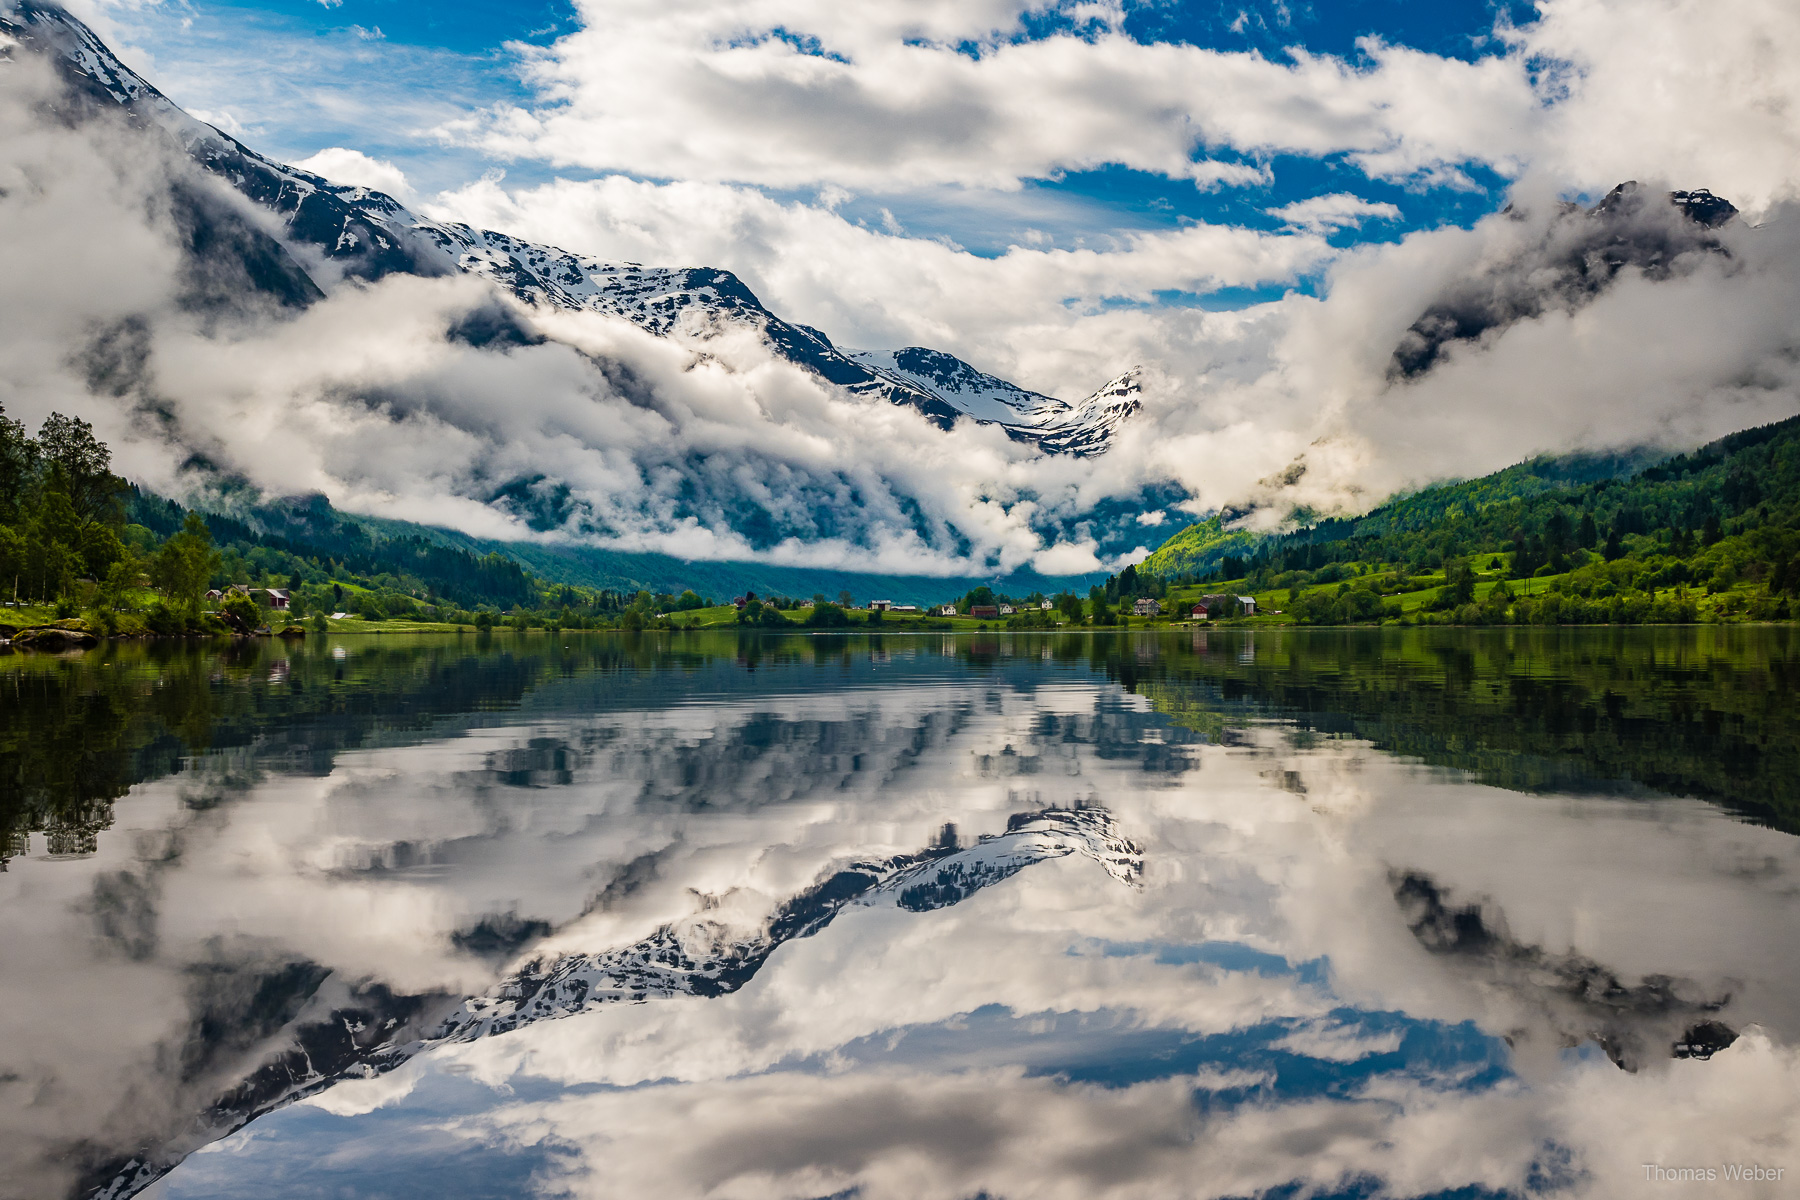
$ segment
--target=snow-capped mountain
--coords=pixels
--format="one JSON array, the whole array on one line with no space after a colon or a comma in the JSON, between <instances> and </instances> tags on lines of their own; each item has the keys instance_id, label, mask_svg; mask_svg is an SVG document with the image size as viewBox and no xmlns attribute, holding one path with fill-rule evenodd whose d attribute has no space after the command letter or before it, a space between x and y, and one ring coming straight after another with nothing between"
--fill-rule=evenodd
<instances>
[{"instance_id":1,"label":"snow-capped mountain","mask_svg":"<svg viewBox=\"0 0 1800 1200\"><path fill-rule=\"evenodd\" d=\"M1135 367L1109 381L1091 395L1073 406L1067 418L1045 428L1040 444L1049 451L1075 454L1094 454L1105 450L1113 434L1140 408L1141 370Z\"/></svg>"},{"instance_id":2,"label":"snow-capped mountain","mask_svg":"<svg viewBox=\"0 0 1800 1200\"><path fill-rule=\"evenodd\" d=\"M1113 432L1139 407L1138 369L1126 372L1079 402L1071 403L1035 392L979 370L949 354L922 347L909 347L893 352L849 351L846 356L897 387L926 393L942 405L981 422L1003 425L1016 437L1032 440L1047 451L1080 455L1103 452Z\"/></svg>"},{"instance_id":3,"label":"snow-capped mountain","mask_svg":"<svg viewBox=\"0 0 1800 1200\"><path fill-rule=\"evenodd\" d=\"M193 160L281 218L289 248L237 226L227 240L236 254L252 261L242 273L259 290L286 304L306 304L329 275L372 280L394 273L437 276L460 272L485 278L527 306L596 312L628 320L661 337L682 329L699 334L721 323L751 325L782 356L856 395L912 406L946 430L963 418L1001 426L1011 436L1052 453L1097 454L1137 404L1114 384L1075 404L1028 391L939 351L912 347L889 354L840 351L823 332L776 317L731 271L606 262L496 232L424 218L385 193L361 186L335 184L321 176L265 158L236 139L190 116L119 60L87 26L57 5L40 0L16 0L0 10L0 34L54 61L74 95L99 108L123 108L138 124L170 134ZM233 225L229 215L210 210L190 215L190 223Z\"/></svg>"},{"instance_id":4,"label":"snow-capped mountain","mask_svg":"<svg viewBox=\"0 0 1800 1200\"><path fill-rule=\"evenodd\" d=\"M921 347L908 347L891 353L875 351L846 351L848 357L875 374L900 386L928 392L955 410L981 421L1028 427L1043 426L1067 415L1072 406L1060 400L1027 390L1012 383L980 371L952 355Z\"/></svg>"},{"instance_id":5,"label":"snow-capped mountain","mask_svg":"<svg viewBox=\"0 0 1800 1200\"><path fill-rule=\"evenodd\" d=\"M779 906L755 929L724 926L704 914L658 928L640 941L626 946L528 961L481 995L464 998L400 996L379 988L358 996L359 1005L332 1010L291 1028L293 1047L262 1064L206 1112L185 1136L106 1169L90 1194L94 1200L126 1200L172 1170L190 1153L265 1114L347 1079L380 1076L435 1048L508 1033L536 1022L566 1018L614 1004L726 995L742 988L783 944L816 935L850 907L887 907L917 913L947 908L1035 864L1076 855L1092 859L1117 881L1134 887L1143 875L1143 849L1120 832L1110 811L1092 806L1016 813L1004 832L961 847L952 836L917 853L853 861Z\"/></svg>"}]
</instances>

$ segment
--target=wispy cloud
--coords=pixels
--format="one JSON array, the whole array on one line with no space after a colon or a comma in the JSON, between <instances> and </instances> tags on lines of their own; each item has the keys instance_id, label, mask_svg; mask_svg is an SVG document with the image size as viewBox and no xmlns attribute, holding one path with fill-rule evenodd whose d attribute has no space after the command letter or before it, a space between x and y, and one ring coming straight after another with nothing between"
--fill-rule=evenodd
<instances>
[{"instance_id":1,"label":"wispy cloud","mask_svg":"<svg viewBox=\"0 0 1800 1200\"><path fill-rule=\"evenodd\" d=\"M1349 193L1335 193L1297 201L1265 211L1291 227L1318 233L1327 233L1346 228L1356 228L1371 220L1397 220L1401 214L1398 207L1390 203L1368 201Z\"/></svg>"}]
</instances>

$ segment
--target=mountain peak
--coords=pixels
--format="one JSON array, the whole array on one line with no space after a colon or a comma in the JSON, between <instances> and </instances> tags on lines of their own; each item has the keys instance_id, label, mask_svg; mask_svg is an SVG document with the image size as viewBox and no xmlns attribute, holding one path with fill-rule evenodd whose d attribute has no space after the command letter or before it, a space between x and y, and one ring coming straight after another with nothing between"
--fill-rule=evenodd
<instances>
[{"instance_id":1,"label":"mountain peak","mask_svg":"<svg viewBox=\"0 0 1800 1200\"><path fill-rule=\"evenodd\" d=\"M1668 203L1698 225L1711 229L1724 224L1738 214L1739 210L1729 201L1704 188L1690 190L1673 190L1665 193ZM1637 180L1628 180L1617 185L1599 202L1587 210L1589 215L1600 216L1625 215L1636 211L1650 195Z\"/></svg>"},{"instance_id":2,"label":"mountain peak","mask_svg":"<svg viewBox=\"0 0 1800 1200\"><path fill-rule=\"evenodd\" d=\"M1650 279L1665 279L1725 249L1713 231L1729 222L1739 211L1730 202L1704 189L1660 193L1668 206L1655 202L1658 194L1633 180L1618 184L1590 209L1566 203L1544 224L1535 244L1524 246L1506 260L1489 263L1471 275L1453 281L1414 322L1393 352L1388 375L1391 381L1415 379L1431 371L1454 345L1476 343L1492 331L1554 311L1574 312L1607 291L1622 270L1631 266ZM1513 211L1514 220L1527 220L1529 214Z\"/></svg>"}]
</instances>

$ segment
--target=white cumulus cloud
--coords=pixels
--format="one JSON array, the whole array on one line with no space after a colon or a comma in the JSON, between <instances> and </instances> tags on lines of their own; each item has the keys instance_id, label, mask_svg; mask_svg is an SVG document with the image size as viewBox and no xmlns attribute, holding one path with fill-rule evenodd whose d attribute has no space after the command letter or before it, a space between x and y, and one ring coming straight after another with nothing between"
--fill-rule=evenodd
<instances>
[{"instance_id":1,"label":"white cumulus cloud","mask_svg":"<svg viewBox=\"0 0 1800 1200\"><path fill-rule=\"evenodd\" d=\"M375 158L355 149L340 147L328 147L292 165L339 183L357 184L386 193L398 199L411 200L413 191L402 170L389 161Z\"/></svg>"},{"instance_id":2,"label":"white cumulus cloud","mask_svg":"<svg viewBox=\"0 0 1800 1200\"><path fill-rule=\"evenodd\" d=\"M577 5L584 26L544 50L528 51L528 79L539 91L535 103L499 106L444 126L445 133L503 155L660 178L736 181L783 187L829 182L869 189L909 189L928 184L1010 188L1023 179L1114 163L1208 186L1259 182L1265 173L1228 156L1347 153L1372 173L1401 179L1475 160L1506 167L1522 161L1542 112L1522 58L1448 59L1370 39L1356 62L1294 50L1287 60L1173 44L1146 45L1113 31L1019 40L1023 19L1035 6L1012 0L853 7L820 0L619 0Z\"/></svg>"}]
</instances>

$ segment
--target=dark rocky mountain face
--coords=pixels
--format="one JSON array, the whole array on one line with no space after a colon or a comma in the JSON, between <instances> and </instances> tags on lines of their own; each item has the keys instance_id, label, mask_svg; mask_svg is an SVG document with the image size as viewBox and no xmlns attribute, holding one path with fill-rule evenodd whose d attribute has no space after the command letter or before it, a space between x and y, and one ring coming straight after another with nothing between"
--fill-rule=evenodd
<instances>
[{"instance_id":1,"label":"dark rocky mountain face","mask_svg":"<svg viewBox=\"0 0 1800 1200\"><path fill-rule=\"evenodd\" d=\"M191 310L216 314L243 304L245 297L259 297L276 308L301 309L324 297L324 293L281 243L259 228L236 207L212 190L181 183L171 186L172 215L186 251L182 304Z\"/></svg>"},{"instance_id":2,"label":"dark rocky mountain face","mask_svg":"<svg viewBox=\"0 0 1800 1200\"><path fill-rule=\"evenodd\" d=\"M1512 258L1454 284L1415 321L1394 351L1388 373L1391 381L1413 380L1429 372L1453 343L1475 343L1490 331L1558 309L1572 311L1592 301L1612 284L1622 270L1632 267L1652 279L1669 278L1692 256L1727 253L1712 232L1738 213L1730 202L1705 190L1655 193L1632 181L1619 185L1591 209L1569 204L1554 218L1541 239Z\"/></svg>"}]
</instances>

